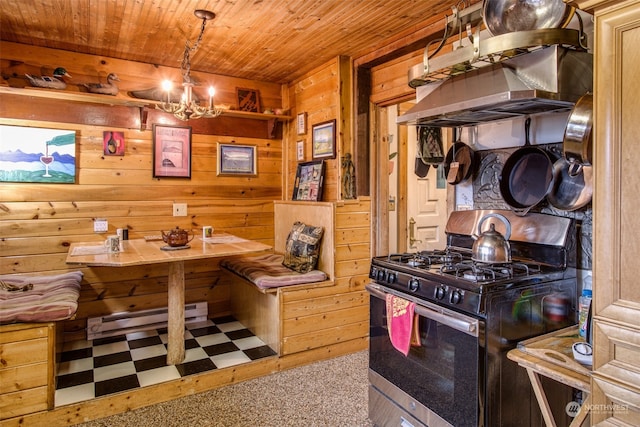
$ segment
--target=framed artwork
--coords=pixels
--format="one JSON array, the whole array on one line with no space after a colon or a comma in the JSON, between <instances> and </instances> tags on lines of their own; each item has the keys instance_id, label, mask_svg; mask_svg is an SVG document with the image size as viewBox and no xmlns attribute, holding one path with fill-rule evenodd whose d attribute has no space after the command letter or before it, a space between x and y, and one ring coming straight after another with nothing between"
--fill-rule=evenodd
<instances>
[{"instance_id":1,"label":"framed artwork","mask_svg":"<svg viewBox=\"0 0 640 427\"><path fill-rule=\"evenodd\" d=\"M304 141L302 140L298 141L297 142L296 150L297 156L297 160L299 161L303 161L304 159Z\"/></svg>"},{"instance_id":2,"label":"framed artwork","mask_svg":"<svg viewBox=\"0 0 640 427\"><path fill-rule=\"evenodd\" d=\"M0 125L0 182L49 183L75 183L76 175L76 132L71 130L9 126Z\"/></svg>"},{"instance_id":3,"label":"framed artwork","mask_svg":"<svg viewBox=\"0 0 640 427\"><path fill-rule=\"evenodd\" d=\"M322 200L322 195L325 165L323 160L300 163L298 164L293 193L292 200L318 201Z\"/></svg>"},{"instance_id":4,"label":"framed artwork","mask_svg":"<svg viewBox=\"0 0 640 427\"><path fill-rule=\"evenodd\" d=\"M125 145L124 132L114 131L103 131L103 151L104 155L111 156L124 156L125 152Z\"/></svg>"},{"instance_id":5,"label":"framed artwork","mask_svg":"<svg viewBox=\"0 0 640 427\"><path fill-rule=\"evenodd\" d=\"M242 111L253 112L259 113L261 111L260 106L260 102L259 91L252 89L236 88L236 93L238 106L238 110Z\"/></svg>"},{"instance_id":6,"label":"framed artwork","mask_svg":"<svg viewBox=\"0 0 640 427\"><path fill-rule=\"evenodd\" d=\"M336 157L336 119L320 123L313 126L312 131L312 159L323 159L328 158L332 159Z\"/></svg>"},{"instance_id":7,"label":"framed artwork","mask_svg":"<svg viewBox=\"0 0 640 427\"><path fill-rule=\"evenodd\" d=\"M191 178L191 127L178 127L153 124L153 177L168 177Z\"/></svg>"},{"instance_id":8,"label":"framed artwork","mask_svg":"<svg viewBox=\"0 0 640 427\"><path fill-rule=\"evenodd\" d=\"M306 128L307 114L308 113L305 112L297 114L297 123L296 121L297 129L297 134L300 135L306 134Z\"/></svg>"},{"instance_id":9,"label":"framed artwork","mask_svg":"<svg viewBox=\"0 0 640 427\"><path fill-rule=\"evenodd\" d=\"M227 175L231 176L238 175L257 175L257 165L256 146L218 143L217 150L217 175Z\"/></svg>"}]
</instances>

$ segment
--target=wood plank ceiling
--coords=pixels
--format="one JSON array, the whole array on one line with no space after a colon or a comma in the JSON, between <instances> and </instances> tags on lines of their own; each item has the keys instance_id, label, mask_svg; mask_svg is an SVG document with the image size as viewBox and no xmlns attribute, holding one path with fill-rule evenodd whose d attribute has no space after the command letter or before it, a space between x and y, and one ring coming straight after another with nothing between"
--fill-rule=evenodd
<instances>
[{"instance_id":1,"label":"wood plank ceiling","mask_svg":"<svg viewBox=\"0 0 640 427\"><path fill-rule=\"evenodd\" d=\"M355 58L381 48L391 41L407 36L444 13L450 13L453 0L172 0L1 0L0 5L0 40L172 67L179 67L187 40L195 42L203 22L194 16L194 9L205 9L216 13L216 18L208 23L200 49L192 55L192 70L277 83L288 83L340 54Z\"/></svg>"}]
</instances>

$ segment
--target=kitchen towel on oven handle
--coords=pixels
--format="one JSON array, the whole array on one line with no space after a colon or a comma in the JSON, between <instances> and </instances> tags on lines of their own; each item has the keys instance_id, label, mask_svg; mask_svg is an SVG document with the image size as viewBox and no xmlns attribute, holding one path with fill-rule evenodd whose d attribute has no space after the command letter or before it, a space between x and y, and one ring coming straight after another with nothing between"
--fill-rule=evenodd
<instances>
[{"instance_id":1,"label":"kitchen towel on oven handle","mask_svg":"<svg viewBox=\"0 0 640 427\"><path fill-rule=\"evenodd\" d=\"M416 304L391 294L386 294L386 302L387 324L390 339L393 346L407 357L411 345L420 345L420 341L418 323L418 317L414 314Z\"/></svg>"}]
</instances>

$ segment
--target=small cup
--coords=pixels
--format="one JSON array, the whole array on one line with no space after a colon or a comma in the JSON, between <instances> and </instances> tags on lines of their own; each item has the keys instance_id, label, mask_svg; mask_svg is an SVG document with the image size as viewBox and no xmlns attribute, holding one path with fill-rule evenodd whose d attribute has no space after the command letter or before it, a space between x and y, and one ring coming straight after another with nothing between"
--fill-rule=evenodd
<instances>
[{"instance_id":1,"label":"small cup","mask_svg":"<svg viewBox=\"0 0 640 427\"><path fill-rule=\"evenodd\" d=\"M119 236L115 235L111 235L113 236L108 236L104 244L107 249L108 254L109 253L116 253L120 252L120 240Z\"/></svg>"}]
</instances>

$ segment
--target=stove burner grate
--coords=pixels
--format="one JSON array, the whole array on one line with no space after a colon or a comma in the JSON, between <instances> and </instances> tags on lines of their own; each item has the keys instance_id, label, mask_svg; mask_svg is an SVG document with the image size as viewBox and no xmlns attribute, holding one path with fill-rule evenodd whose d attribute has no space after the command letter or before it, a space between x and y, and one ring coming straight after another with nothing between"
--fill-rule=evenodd
<instances>
[{"instance_id":1,"label":"stove burner grate","mask_svg":"<svg viewBox=\"0 0 640 427\"><path fill-rule=\"evenodd\" d=\"M475 261L465 260L454 264L446 264L440 267L440 272L475 282L492 282L501 279L506 279L520 277L524 277L542 272L539 264L529 264L513 262L511 263L480 263Z\"/></svg>"},{"instance_id":2,"label":"stove burner grate","mask_svg":"<svg viewBox=\"0 0 640 427\"><path fill-rule=\"evenodd\" d=\"M433 265L439 265L443 264L450 265L463 262L465 258L462 253L446 249L448 250L443 250L421 251L416 253L394 254L388 255L387 259L389 262L393 262L418 268L429 269Z\"/></svg>"}]
</instances>

